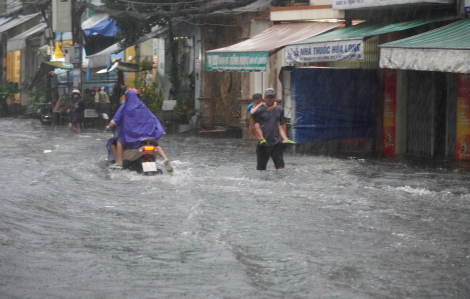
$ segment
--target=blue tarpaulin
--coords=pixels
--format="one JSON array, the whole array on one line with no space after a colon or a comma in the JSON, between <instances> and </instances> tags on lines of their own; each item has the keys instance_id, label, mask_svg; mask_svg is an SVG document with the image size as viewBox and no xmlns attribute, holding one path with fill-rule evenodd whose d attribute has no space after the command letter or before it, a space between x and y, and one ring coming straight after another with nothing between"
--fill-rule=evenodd
<instances>
[{"instance_id":1,"label":"blue tarpaulin","mask_svg":"<svg viewBox=\"0 0 470 299\"><path fill-rule=\"evenodd\" d=\"M88 28L83 28L83 31L86 36L97 35L107 36L109 37L113 37L121 30L116 26L116 22L111 19L107 18L103 20L102 20Z\"/></svg>"},{"instance_id":2,"label":"blue tarpaulin","mask_svg":"<svg viewBox=\"0 0 470 299\"><path fill-rule=\"evenodd\" d=\"M375 138L375 133L377 90L377 75L376 70L360 69L307 68L297 68L292 71L291 80L291 93L294 104L292 135L294 141L300 144L314 142L336 140L344 140L358 138Z\"/></svg>"}]
</instances>

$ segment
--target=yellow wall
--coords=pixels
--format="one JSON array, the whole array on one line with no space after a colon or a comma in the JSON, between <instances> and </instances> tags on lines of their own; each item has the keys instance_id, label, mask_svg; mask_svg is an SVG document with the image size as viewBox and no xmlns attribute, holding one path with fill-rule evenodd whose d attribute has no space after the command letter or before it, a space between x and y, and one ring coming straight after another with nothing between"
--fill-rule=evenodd
<instances>
[{"instance_id":1,"label":"yellow wall","mask_svg":"<svg viewBox=\"0 0 470 299\"><path fill-rule=\"evenodd\" d=\"M15 51L13 52L7 52L6 65L6 79L11 82L17 82L20 88L21 81L20 83L21 61L21 51ZM16 94L15 97L16 101L19 101L19 94Z\"/></svg>"},{"instance_id":2,"label":"yellow wall","mask_svg":"<svg viewBox=\"0 0 470 299\"><path fill-rule=\"evenodd\" d=\"M64 47L73 45L73 41L69 40L65 40L67 41L56 41L55 44L54 59L63 58L64 58L64 52L63 54Z\"/></svg>"},{"instance_id":3,"label":"yellow wall","mask_svg":"<svg viewBox=\"0 0 470 299\"><path fill-rule=\"evenodd\" d=\"M6 64L7 71L6 78L11 82L16 82L20 83L20 69L21 65L20 63L21 55L21 51L16 51L12 52L7 52L7 66Z\"/></svg>"},{"instance_id":4,"label":"yellow wall","mask_svg":"<svg viewBox=\"0 0 470 299\"><path fill-rule=\"evenodd\" d=\"M125 62L136 63L135 55L136 56L135 46L134 46L127 48L124 52L124 56ZM129 87L135 87L134 80L135 82L135 73L131 72L127 72L127 78L125 78L125 84ZM133 58L129 60L129 57Z\"/></svg>"}]
</instances>

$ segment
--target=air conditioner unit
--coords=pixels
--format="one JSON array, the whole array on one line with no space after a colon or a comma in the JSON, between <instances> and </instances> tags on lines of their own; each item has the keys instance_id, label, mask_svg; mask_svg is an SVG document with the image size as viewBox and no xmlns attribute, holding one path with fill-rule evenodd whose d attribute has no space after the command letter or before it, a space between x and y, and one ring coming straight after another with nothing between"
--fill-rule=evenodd
<instances>
[{"instance_id":1,"label":"air conditioner unit","mask_svg":"<svg viewBox=\"0 0 470 299\"><path fill-rule=\"evenodd\" d=\"M71 14L72 6L72 0L52 0L52 28L54 32L72 32L72 12Z\"/></svg>"}]
</instances>

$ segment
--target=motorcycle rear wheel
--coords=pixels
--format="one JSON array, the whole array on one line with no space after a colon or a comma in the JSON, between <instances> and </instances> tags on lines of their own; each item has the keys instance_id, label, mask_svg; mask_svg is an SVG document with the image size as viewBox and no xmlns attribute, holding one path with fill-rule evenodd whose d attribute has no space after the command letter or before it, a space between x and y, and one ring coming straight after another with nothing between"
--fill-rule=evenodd
<instances>
[{"instance_id":1,"label":"motorcycle rear wheel","mask_svg":"<svg viewBox=\"0 0 470 299\"><path fill-rule=\"evenodd\" d=\"M47 118L47 115L41 115L40 114L39 119L41 123L41 124L46 125L50 125L52 124L52 120L53 120L52 116L48 116Z\"/></svg>"}]
</instances>

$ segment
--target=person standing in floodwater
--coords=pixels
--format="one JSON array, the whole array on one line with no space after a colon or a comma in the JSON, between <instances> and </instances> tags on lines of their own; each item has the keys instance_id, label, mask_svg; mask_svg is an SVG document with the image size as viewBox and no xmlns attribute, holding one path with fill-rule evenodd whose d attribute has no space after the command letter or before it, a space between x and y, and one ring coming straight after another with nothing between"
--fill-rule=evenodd
<instances>
[{"instance_id":1,"label":"person standing in floodwater","mask_svg":"<svg viewBox=\"0 0 470 299\"><path fill-rule=\"evenodd\" d=\"M281 142L281 138L279 134L279 125L285 128L284 111L283 107L279 106L275 107L271 112L267 109L273 106L276 100L276 92L272 87L265 90L265 105L260 106L252 115L253 120L259 124L266 142L265 146L258 144L256 150L257 158L257 170L265 170L269 159L272 158L276 169L284 169L283 151L283 145Z\"/></svg>"},{"instance_id":2,"label":"person standing in floodwater","mask_svg":"<svg viewBox=\"0 0 470 299\"><path fill-rule=\"evenodd\" d=\"M80 91L76 89L72 91L72 98L70 102L69 108L67 111L69 115L69 128L79 133L81 129L81 125L84 121L84 110L85 106L80 96Z\"/></svg>"}]
</instances>

